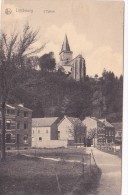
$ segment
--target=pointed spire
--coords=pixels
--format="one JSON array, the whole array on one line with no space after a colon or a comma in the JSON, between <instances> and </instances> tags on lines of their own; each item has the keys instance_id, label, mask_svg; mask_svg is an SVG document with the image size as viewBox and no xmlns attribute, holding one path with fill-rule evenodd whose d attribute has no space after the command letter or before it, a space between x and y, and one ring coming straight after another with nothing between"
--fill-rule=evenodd
<instances>
[{"instance_id":1,"label":"pointed spire","mask_svg":"<svg viewBox=\"0 0 128 195\"><path fill-rule=\"evenodd\" d=\"M66 33L65 36L62 46L61 52L66 51L70 52L70 48L68 40Z\"/></svg>"}]
</instances>

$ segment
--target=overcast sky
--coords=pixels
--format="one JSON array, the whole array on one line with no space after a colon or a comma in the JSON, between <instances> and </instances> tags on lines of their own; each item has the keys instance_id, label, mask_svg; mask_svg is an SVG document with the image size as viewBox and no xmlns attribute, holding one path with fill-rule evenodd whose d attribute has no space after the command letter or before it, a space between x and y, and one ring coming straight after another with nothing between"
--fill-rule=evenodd
<instances>
[{"instance_id":1,"label":"overcast sky","mask_svg":"<svg viewBox=\"0 0 128 195\"><path fill-rule=\"evenodd\" d=\"M102 1L94 0L24 0L20 1L14 0L4 0L3 15L3 26L4 30L8 33L14 29L18 30L20 31L24 24L29 21L30 25L35 29L40 27L40 38L36 45L39 45L48 41L48 42L45 48L39 55L52 51L54 51L57 62L59 61L59 52L60 52L65 33L67 34L71 50L73 51L73 55L74 57L79 54L82 54L86 61L87 75L93 75L97 74L100 76L104 68L113 71L118 77L123 71L123 10L124 4L122 1L118 1L100 0ZM5 14L5 8L9 8L13 11L10 15ZM31 11L29 12L17 12L18 9L26 9ZM45 9L53 11L52 13L46 13Z\"/></svg>"}]
</instances>

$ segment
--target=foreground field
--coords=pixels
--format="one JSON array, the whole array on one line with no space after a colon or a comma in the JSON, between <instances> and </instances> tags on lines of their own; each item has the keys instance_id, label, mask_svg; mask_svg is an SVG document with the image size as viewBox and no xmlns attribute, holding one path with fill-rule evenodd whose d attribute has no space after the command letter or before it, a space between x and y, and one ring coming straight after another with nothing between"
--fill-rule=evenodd
<instances>
[{"instance_id":1,"label":"foreground field","mask_svg":"<svg viewBox=\"0 0 128 195\"><path fill-rule=\"evenodd\" d=\"M62 153L62 149L58 150L52 150L24 151L19 154L11 153L8 154L6 162L0 162L0 194L3 195L58 195L63 194L67 195L70 194L75 195L79 194L83 195L91 193L92 188L96 188L100 178L100 174L96 174L95 167L91 167L91 171L90 173L89 155L85 155L84 151L80 149L70 150L63 149L63 156ZM44 160L37 158L41 156L56 158L60 158L60 161ZM36 155L33 157L27 157L23 154L27 154ZM75 160L72 162L67 162L66 159ZM84 164L82 163L84 158Z\"/></svg>"}]
</instances>

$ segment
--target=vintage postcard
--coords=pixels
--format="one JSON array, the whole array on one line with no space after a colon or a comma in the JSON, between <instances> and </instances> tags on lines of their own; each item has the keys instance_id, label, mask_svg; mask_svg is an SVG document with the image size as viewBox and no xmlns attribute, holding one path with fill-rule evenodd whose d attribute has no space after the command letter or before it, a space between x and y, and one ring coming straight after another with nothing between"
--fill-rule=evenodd
<instances>
[{"instance_id":1,"label":"vintage postcard","mask_svg":"<svg viewBox=\"0 0 128 195\"><path fill-rule=\"evenodd\" d=\"M124 10L125 6L124 1L98 0L24 0L20 1L14 0L2 0L0 50L0 152L1 156L0 165L0 194L3 195L111 195L121 195L122 153L123 84L124 48Z\"/></svg>"}]
</instances>

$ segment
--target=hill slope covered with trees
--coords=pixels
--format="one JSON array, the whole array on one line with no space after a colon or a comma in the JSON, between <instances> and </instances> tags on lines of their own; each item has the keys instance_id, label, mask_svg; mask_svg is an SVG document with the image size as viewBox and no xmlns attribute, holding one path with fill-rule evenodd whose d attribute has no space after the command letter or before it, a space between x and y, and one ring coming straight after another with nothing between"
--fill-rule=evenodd
<instances>
[{"instance_id":1,"label":"hill slope covered with trees","mask_svg":"<svg viewBox=\"0 0 128 195\"><path fill-rule=\"evenodd\" d=\"M32 69L31 66L26 67L26 71L23 72L18 79L19 84L13 90L8 99L8 103L24 103L25 106L31 108L33 111L33 117L56 116L62 117L64 115L78 117L82 119L86 116L94 116L98 118L106 117L110 122L122 121L122 106L123 84L123 77L117 78L113 72L108 71L104 70L101 78L96 78L98 77L92 78L87 76L84 82L77 82L73 80L68 76L61 72L52 71L52 68L43 68L43 64L41 61L41 69L39 70ZM54 69L55 60L51 60L53 64ZM45 59L48 57L45 55ZM42 58L41 56L40 62ZM53 54L54 53L48 53Z\"/></svg>"}]
</instances>

